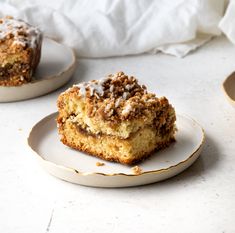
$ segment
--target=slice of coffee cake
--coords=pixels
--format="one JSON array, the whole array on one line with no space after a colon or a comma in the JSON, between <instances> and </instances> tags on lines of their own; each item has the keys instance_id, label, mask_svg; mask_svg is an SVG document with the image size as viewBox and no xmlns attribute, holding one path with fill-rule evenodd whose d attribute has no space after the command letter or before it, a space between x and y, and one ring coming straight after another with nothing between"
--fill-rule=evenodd
<instances>
[{"instance_id":1,"label":"slice of coffee cake","mask_svg":"<svg viewBox=\"0 0 235 233\"><path fill-rule=\"evenodd\" d=\"M119 162L125 164L133 164L149 157L152 152L168 146L172 142L174 141L175 123L176 118L174 108L170 105L165 97L157 98L153 93L148 93L145 86L141 86L134 77L129 77L122 72L120 72L114 75L110 75L100 80L94 80L76 85L60 95L57 102L59 113L57 120L59 133L64 144L71 147L106 160Z\"/></svg>"},{"instance_id":2,"label":"slice of coffee cake","mask_svg":"<svg viewBox=\"0 0 235 233\"><path fill-rule=\"evenodd\" d=\"M11 17L0 18L0 86L17 86L21 85L25 83L31 82L33 73L34 73L39 63L41 54L42 34L38 28L32 26L21 20L14 19Z\"/></svg>"}]
</instances>

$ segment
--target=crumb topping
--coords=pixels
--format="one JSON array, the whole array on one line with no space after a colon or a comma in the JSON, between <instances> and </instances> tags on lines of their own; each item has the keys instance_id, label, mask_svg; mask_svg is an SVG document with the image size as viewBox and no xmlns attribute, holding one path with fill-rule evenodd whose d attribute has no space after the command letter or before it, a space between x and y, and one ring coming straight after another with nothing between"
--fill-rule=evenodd
<instances>
[{"instance_id":1,"label":"crumb topping","mask_svg":"<svg viewBox=\"0 0 235 233\"><path fill-rule=\"evenodd\" d=\"M20 45L24 47L27 46L33 48L35 48L40 41L41 37L41 33L39 29L28 24L21 20L17 20L12 17L8 16L0 19L0 43L2 40L9 39L13 39L13 44Z\"/></svg>"},{"instance_id":2,"label":"crumb topping","mask_svg":"<svg viewBox=\"0 0 235 233\"><path fill-rule=\"evenodd\" d=\"M157 114L158 110L164 106L164 104L167 108L169 104L167 99L165 97L157 98L155 94L148 93L145 86L138 83L137 79L132 76L128 76L121 72L117 72L119 73L109 75L106 77L99 80L93 80L88 82L84 82L74 86L66 91L65 93L69 93L76 96L78 98L83 98L86 104L87 108L87 113L89 117L97 116L104 120L113 121L117 122L124 120L128 120L139 117L147 118L151 115Z\"/></svg>"}]
</instances>

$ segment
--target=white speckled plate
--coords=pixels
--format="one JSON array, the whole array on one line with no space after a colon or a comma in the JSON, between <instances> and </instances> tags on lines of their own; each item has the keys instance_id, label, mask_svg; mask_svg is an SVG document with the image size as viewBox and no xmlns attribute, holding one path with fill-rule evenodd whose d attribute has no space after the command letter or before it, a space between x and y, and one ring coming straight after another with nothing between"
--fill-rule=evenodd
<instances>
[{"instance_id":1,"label":"white speckled plate","mask_svg":"<svg viewBox=\"0 0 235 233\"><path fill-rule=\"evenodd\" d=\"M137 165L142 169L142 174L133 174L132 167L111 162L103 161L95 157L90 156L78 151L71 149L60 142L56 126L56 120L57 113L53 113L40 121L33 127L28 139L28 144L35 153L39 159L43 168L51 174L59 178L70 182L88 186L105 187L122 187L142 185L160 181L174 176L189 167L198 157L202 149L205 137L204 132L200 125L190 118L182 115L177 115L177 125L178 131L176 135L177 142L173 143L170 147L155 153L148 159ZM97 161L106 163L104 166L96 166Z\"/></svg>"},{"instance_id":2,"label":"white speckled plate","mask_svg":"<svg viewBox=\"0 0 235 233\"><path fill-rule=\"evenodd\" d=\"M74 53L71 49L64 45L58 43L48 38L44 38L42 46L42 54L40 63L37 69L32 82L18 86L14 87L10 87L0 86L0 102L7 102L23 100L40 96L48 93L60 87L69 81L75 69L76 59Z\"/></svg>"}]
</instances>

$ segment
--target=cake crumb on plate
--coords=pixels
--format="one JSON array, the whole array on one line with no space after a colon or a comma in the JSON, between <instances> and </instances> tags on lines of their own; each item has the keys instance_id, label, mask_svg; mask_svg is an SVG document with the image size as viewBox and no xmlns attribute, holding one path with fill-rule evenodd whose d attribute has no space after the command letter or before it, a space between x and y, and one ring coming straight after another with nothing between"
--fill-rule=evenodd
<instances>
[{"instance_id":1,"label":"cake crumb on plate","mask_svg":"<svg viewBox=\"0 0 235 233\"><path fill-rule=\"evenodd\" d=\"M96 166L104 166L106 164L102 162L97 161L99 162L96 162Z\"/></svg>"},{"instance_id":2,"label":"cake crumb on plate","mask_svg":"<svg viewBox=\"0 0 235 233\"><path fill-rule=\"evenodd\" d=\"M138 175L142 174L142 170L139 166L135 166L131 168L133 173L137 175Z\"/></svg>"}]
</instances>

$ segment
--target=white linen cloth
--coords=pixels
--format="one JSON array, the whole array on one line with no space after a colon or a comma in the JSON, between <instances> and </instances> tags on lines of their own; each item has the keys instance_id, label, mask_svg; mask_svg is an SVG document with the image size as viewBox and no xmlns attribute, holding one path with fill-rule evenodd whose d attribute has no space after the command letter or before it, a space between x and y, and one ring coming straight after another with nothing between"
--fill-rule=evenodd
<instances>
[{"instance_id":1,"label":"white linen cloth","mask_svg":"<svg viewBox=\"0 0 235 233\"><path fill-rule=\"evenodd\" d=\"M159 51L180 57L182 57L203 44L215 36L221 33L218 24L222 17L224 9L224 0L7 0L0 1L0 16L7 15L12 15L17 18L20 18L32 24L37 26L43 31L44 35L51 37L73 48L79 57L103 57L136 54L147 52L155 53Z\"/></svg>"},{"instance_id":2,"label":"white linen cloth","mask_svg":"<svg viewBox=\"0 0 235 233\"><path fill-rule=\"evenodd\" d=\"M231 42L235 44L235 0L230 0L230 1L225 14L223 18L220 22L219 27Z\"/></svg>"}]
</instances>

